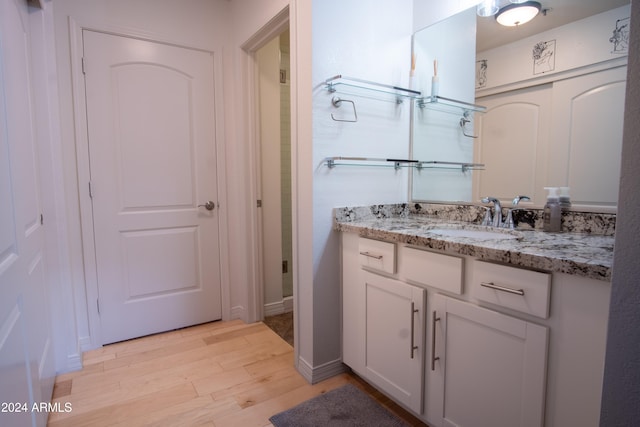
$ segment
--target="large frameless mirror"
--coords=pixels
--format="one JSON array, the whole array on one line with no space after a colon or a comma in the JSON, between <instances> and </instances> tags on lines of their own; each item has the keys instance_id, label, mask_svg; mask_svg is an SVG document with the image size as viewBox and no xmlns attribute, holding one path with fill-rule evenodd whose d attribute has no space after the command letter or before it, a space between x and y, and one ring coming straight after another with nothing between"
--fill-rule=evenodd
<instances>
[{"instance_id":1,"label":"large frameless mirror","mask_svg":"<svg viewBox=\"0 0 640 427\"><path fill-rule=\"evenodd\" d=\"M475 7L414 33L413 47L416 69L412 85L426 96L415 104L412 119L412 156L423 163L412 171L411 197L413 201L477 203L480 198L489 195L508 203L517 195L531 196L529 206L540 207L545 203L545 186L569 186L574 209L607 212L615 212L617 200L626 72L626 55L630 7L627 0L605 2L595 1L576 2L569 11L549 0L542 3L540 15L521 27L503 27L492 17L479 17ZM438 99L431 97L435 80Z\"/></svg>"}]
</instances>

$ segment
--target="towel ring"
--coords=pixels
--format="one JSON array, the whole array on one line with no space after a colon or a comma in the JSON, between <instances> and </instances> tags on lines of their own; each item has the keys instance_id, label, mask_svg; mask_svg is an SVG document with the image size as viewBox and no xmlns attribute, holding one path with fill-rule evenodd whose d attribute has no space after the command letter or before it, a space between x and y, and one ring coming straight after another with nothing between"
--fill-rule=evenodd
<instances>
[{"instance_id":1,"label":"towel ring","mask_svg":"<svg viewBox=\"0 0 640 427\"><path fill-rule=\"evenodd\" d=\"M459 125L462 131L463 135L467 137L476 139L478 136L466 133L466 124L471 122L472 121L468 118L469 116L469 111L465 111L463 116L460 120Z\"/></svg>"},{"instance_id":2,"label":"towel ring","mask_svg":"<svg viewBox=\"0 0 640 427\"><path fill-rule=\"evenodd\" d=\"M351 100L343 99L334 96L332 99L332 105L337 108L341 107L342 102L346 102L351 103L353 108L354 118L353 120L345 119L339 119L335 117L333 113L331 113L331 117L334 121L345 122L357 122L358 120L355 102Z\"/></svg>"}]
</instances>

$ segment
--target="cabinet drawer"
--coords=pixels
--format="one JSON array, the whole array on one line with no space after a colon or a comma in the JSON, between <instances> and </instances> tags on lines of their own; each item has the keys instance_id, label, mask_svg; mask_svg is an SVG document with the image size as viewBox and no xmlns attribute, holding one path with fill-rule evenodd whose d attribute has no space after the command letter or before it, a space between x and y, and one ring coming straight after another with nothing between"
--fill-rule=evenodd
<instances>
[{"instance_id":1,"label":"cabinet drawer","mask_svg":"<svg viewBox=\"0 0 640 427\"><path fill-rule=\"evenodd\" d=\"M549 317L551 274L495 264L479 261L475 261L472 288L472 295L479 300L488 302L545 319Z\"/></svg>"},{"instance_id":2,"label":"cabinet drawer","mask_svg":"<svg viewBox=\"0 0 640 427\"><path fill-rule=\"evenodd\" d=\"M406 247L402 248L401 263L401 275L406 279L414 283L432 287L449 292L457 294L462 294L463 266L463 259L457 257Z\"/></svg>"},{"instance_id":3,"label":"cabinet drawer","mask_svg":"<svg viewBox=\"0 0 640 427\"><path fill-rule=\"evenodd\" d=\"M392 274L395 274L396 270L396 255L395 251L396 245L392 243L369 239L363 238L359 238L359 258L361 266L381 271Z\"/></svg>"}]
</instances>

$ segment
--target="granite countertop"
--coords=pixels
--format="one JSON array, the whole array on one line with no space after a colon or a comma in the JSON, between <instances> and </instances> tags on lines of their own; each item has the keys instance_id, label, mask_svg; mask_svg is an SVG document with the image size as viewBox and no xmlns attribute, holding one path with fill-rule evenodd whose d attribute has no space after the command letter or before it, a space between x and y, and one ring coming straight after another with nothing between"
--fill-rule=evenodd
<instances>
[{"instance_id":1,"label":"granite countertop","mask_svg":"<svg viewBox=\"0 0 640 427\"><path fill-rule=\"evenodd\" d=\"M568 233L551 233L533 229L518 229L512 230L484 227L470 222L440 218L419 214L406 214L401 216L392 215L380 217L346 215L335 215L335 229L344 232L354 232L364 237L413 245L458 254L471 256L479 259L506 263L521 267L576 275L610 282L614 240L614 236L574 232ZM491 238L492 235L475 237L436 234L433 230L445 228L481 230L511 234L510 238Z\"/></svg>"}]
</instances>

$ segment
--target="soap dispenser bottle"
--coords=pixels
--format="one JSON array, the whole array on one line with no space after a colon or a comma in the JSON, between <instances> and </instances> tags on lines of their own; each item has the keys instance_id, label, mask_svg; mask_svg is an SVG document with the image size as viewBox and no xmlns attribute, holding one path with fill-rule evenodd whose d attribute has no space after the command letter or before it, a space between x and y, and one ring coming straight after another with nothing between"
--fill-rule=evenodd
<instances>
[{"instance_id":1,"label":"soap dispenser bottle","mask_svg":"<svg viewBox=\"0 0 640 427\"><path fill-rule=\"evenodd\" d=\"M543 230L550 232L558 232L562 231L561 215L562 209L559 200L559 198L556 187L544 187L548 192L547 201L543 210Z\"/></svg>"},{"instance_id":2,"label":"soap dispenser bottle","mask_svg":"<svg viewBox=\"0 0 640 427\"><path fill-rule=\"evenodd\" d=\"M562 211L568 211L571 206L570 197L569 193L571 188L567 187L559 187L558 190L559 201Z\"/></svg>"}]
</instances>

